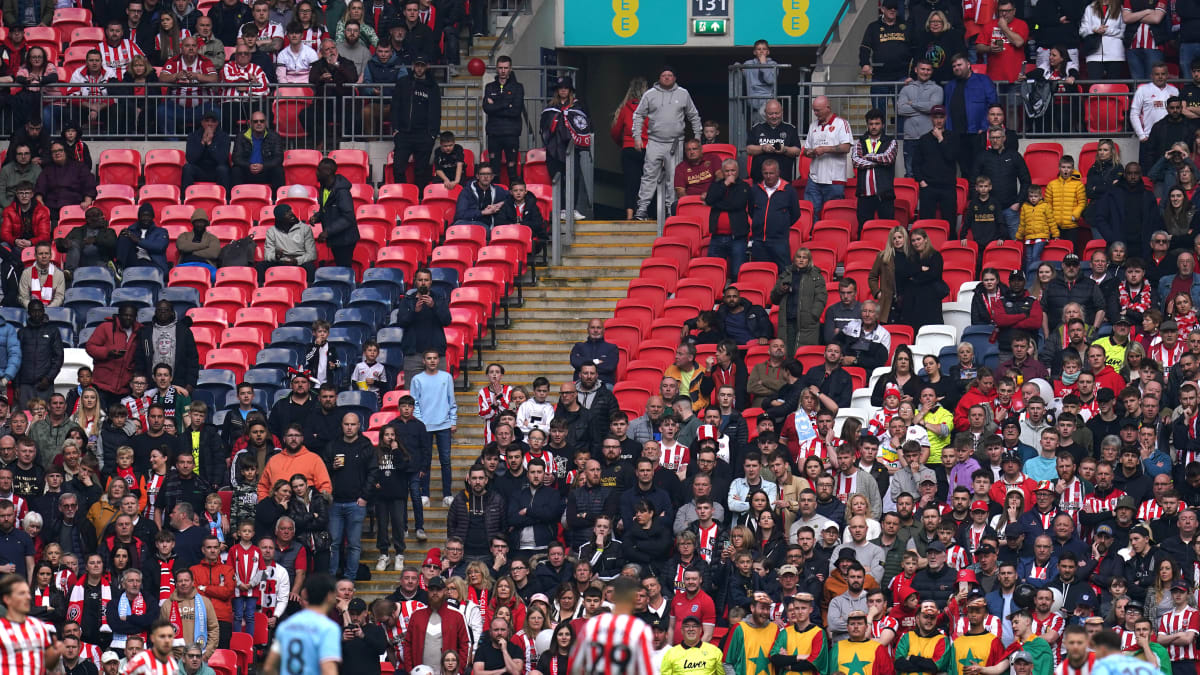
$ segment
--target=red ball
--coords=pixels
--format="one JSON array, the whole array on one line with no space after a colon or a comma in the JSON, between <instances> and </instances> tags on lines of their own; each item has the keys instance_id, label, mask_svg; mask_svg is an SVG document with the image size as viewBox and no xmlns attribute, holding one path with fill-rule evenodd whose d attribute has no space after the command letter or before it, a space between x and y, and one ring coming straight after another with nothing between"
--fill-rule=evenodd
<instances>
[{"instance_id":1,"label":"red ball","mask_svg":"<svg viewBox=\"0 0 1200 675\"><path fill-rule=\"evenodd\" d=\"M473 76L483 76L487 68L485 62L479 58L472 58L467 65L468 72Z\"/></svg>"}]
</instances>

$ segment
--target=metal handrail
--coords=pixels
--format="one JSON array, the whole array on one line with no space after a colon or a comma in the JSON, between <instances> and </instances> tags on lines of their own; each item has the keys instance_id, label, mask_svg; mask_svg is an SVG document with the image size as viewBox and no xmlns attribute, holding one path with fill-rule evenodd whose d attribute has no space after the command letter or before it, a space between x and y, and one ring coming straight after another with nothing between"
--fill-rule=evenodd
<instances>
[{"instance_id":1,"label":"metal handrail","mask_svg":"<svg viewBox=\"0 0 1200 675\"><path fill-rule=\"evenodd\" d=\"M822 57L832 41L838 36L841 22L844 17L854 9L854 0L844 0L825 35L816 49L815 64L820 64Z\"/></svg>"},{"instance_id":2,"label":"metal handrail","mask_svg":"<svg viewBox=\"0 0 1200 675\"><path fill-rule=\"evenodd\" d=\"M487 61L493 63L501 45L512 38L515 28L515 23L518 17L530 13L529 9L528 0L520 0L517 12L510 14L507 22L489 51Z\"/></svg>"}]
</instances>

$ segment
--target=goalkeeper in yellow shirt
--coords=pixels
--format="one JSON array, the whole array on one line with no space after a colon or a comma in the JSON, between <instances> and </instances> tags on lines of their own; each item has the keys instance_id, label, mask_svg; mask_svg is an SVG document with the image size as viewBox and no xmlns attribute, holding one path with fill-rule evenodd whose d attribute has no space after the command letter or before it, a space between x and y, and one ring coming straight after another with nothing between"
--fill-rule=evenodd
<instances>
[{"instance_id":1,"label":"goalkeeper in yellow shirt","mask_svg":"<svg viewBox=\"0 0 1200 675\"><path fill-rule=\"evenodd\" d=\"M697 616L687 616L682 621L682 642L670 648L663 657L660 671L660 675L724 675L722 649L703 641L703 626Z\"/></svg>"}]
</instances>

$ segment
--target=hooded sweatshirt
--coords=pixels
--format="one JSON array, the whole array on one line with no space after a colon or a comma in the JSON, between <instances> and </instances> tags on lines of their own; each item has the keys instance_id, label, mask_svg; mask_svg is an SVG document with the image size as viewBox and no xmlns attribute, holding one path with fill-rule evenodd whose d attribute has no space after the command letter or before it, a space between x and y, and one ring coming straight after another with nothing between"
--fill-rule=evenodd
<instances>
[{"instance_id":1,"label":"hooded sweatshirt","mask_svg":"<svg viewBox=\"0 0 1200 675\"><path fill-rule=\"evenodd\" d=\"M649 140L665 143L675 143L683 137L685 130L685 123L690 123L694 137L699 138L702 128L701 117L687 90L677 84L669 89L665 88L657 83L643 95L633 116L633 136L641 135L644 124L649 120Z\"/></svg>"},{"instance_id":2,"label":"hooded sweatshirt","mask_svg":"<svg viewBox=\"0 0 1200 675\"><path fill-rule=\"evenodd\" d=\"M276 225L268 229L265 236L264 257L265 261L277 261L284 256L297 256L297 264L301 265L314 262L316 258L315 240L311 226L298 221L289 228L281 227L282 221L276 221Z\"/></svg>"}]
</instances>

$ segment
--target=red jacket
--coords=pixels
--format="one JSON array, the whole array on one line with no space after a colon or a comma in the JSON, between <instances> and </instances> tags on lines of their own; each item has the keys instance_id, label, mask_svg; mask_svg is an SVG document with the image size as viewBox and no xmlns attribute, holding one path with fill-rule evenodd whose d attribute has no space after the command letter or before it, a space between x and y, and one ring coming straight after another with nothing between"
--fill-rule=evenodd
<instances>
[{"instance_id":1,"label":"red jacket","mask_svg":"<svg viewBox=\"0 0 1200 675\"><path fill-rule=\"evenodd\" d=\"M1127 385L1126 381L1110 366L1106 366L1098 373L1094 373L1094 375L1097 387L1110 389L1115 395L1119 395L1120 393Z\"/></svg>"},{"instance_id":2,"label":"red jacket","mask_svg":"<svg viewBox=\"0 0 1200 675\"><path fill-rule=\"evenodd\" d=\"M0 228L0 240L14 246L16 239L21 238L22 230L22 220L20 215L18 203L14 200L3 212ZM35 201L32 220L33 234L28 239L34 243L45 241L51 240L51 226L50 211L45 205Z\"/></svg>"},{"instance_id":3,"label":"red jacket","mask_svg":"<svg viewBox=\"0 0 1200 675\"><path fill-rule=\"evenodd\" d=\"M986 394L980 391L977 384L973 384L960 399L954 413L954 429L957 431L962 431L967 429L969 425L967 417L970 408L975 405L982 405L986 407L995 399L996 395L995 391Z\"/></svg>"},{"instance_id":4,"label":"red jacket","mask_svg":"<svg viewBox=\"0 0 1200 675\"><path fill-rule=\"evenodd\" d=\"M129 382L133 372L133 365L137 349L137 335L141 325L134 321L128 337L120 327L118 317L114 316L99 325L88 340L86 346L86 351L93 359L94 376L97 387L112 394L123 395L130 393ZM126 350L121 356L113 358L109 356L109 350Z\"/></svg>"},{"instance_id":5,"label":"red jacket","mask_svg":"<svg viewBox=\"0 0 1200 675\"><path fill-rule=\"evenodd\" d=\"M424 643L432 608L423 607L412 614L408 628L403 637L405 669L409 671L422 663ZM456 610L444 604L438 612L442 622L442 652L453 649L460 654L468 654L470 647L468 635L463 616ZM463 673L467 673L471 665L466 659L460 659L460 666Z\"/></svg>"},{"instance_id":6,"label":"red jacket","mask_svg":"<svg viewBox=\"0 0 1200 675\"><path fill-rule=\"evenodd\" d=\"M231 623L233 619L231 600L236 592L235 571L230 565L219 563L214 565L203 561L194 565L190 569L198 592L211 601L216 613L217 620Z\"/></svg>"},{"instance_id":7,"label":"red jacket","mask_svg":"<svg viewBox=\"0 0 1200 675\"><path fill-rule=\"evenodd\" d=\"M1034 333L1040 329L1042 321L1043 313L1040 301L1035 300L1032 304L1029 313L1009 313L1005 311L1005 307L1003 302L997 304L996 310L993 314L993 321L1000 329L1019 329Z\"/></svg>"},{"instance_id":8,"label":"red jacket","mask_svg":"<svg viewBox=\"0 0 1200 675\"><path fill-rule=\"evenodd\" d=\"M622 108L615 123L611 126L610 134L614 142L620 145L622 149L634 147L632 132L633 128L633 114L638 105L639 101L635 99L626 103ZM649 119L643 127L642 138L644 148L648 141Z\"/></svg>"}]
</instances>

